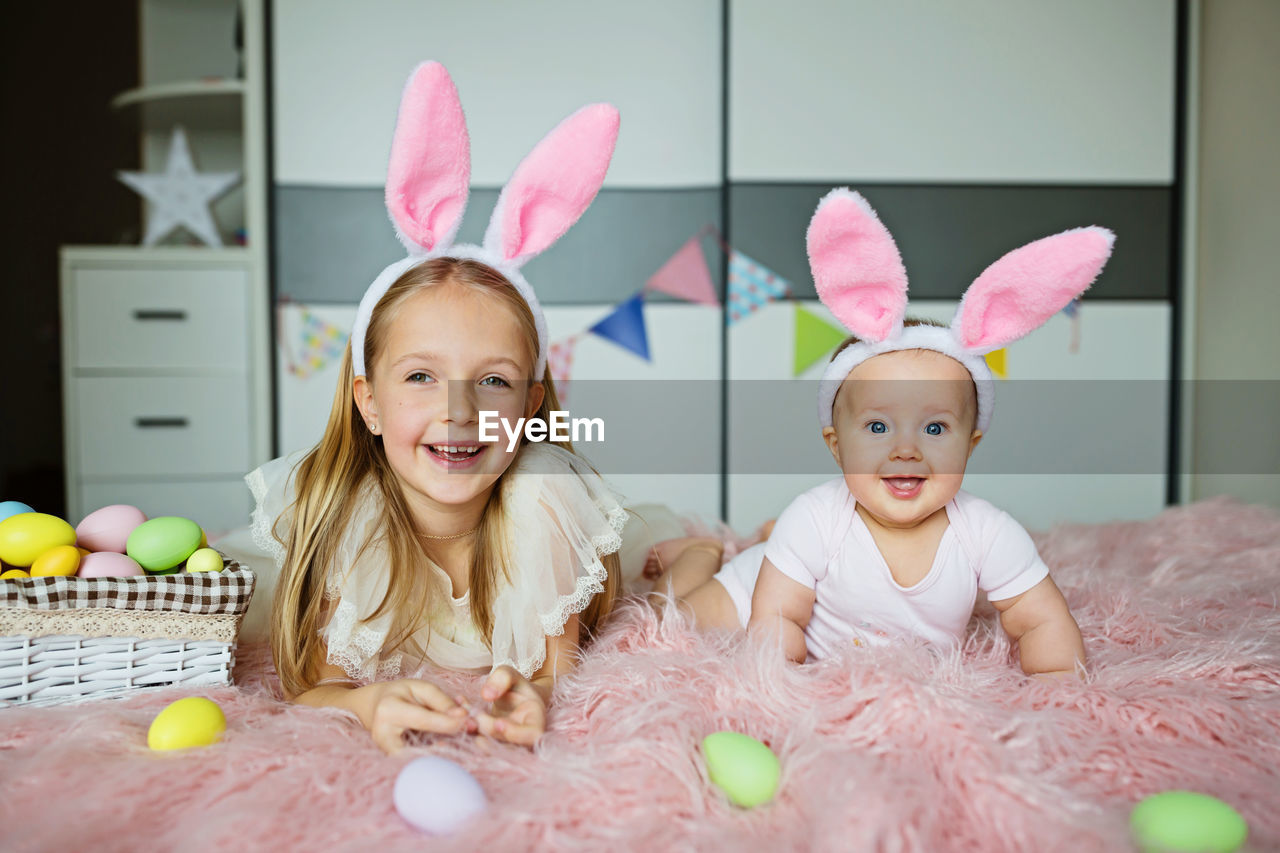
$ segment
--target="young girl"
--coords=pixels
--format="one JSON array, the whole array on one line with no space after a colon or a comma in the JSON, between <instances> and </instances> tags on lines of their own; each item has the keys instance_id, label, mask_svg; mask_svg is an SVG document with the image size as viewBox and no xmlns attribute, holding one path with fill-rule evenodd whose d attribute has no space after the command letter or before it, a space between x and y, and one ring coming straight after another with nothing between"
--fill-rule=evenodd
<instances>
[{"instance_id":1,"label":"young girl","mask_svg":"<svg viewBox=\"0 0 1280 853\"><path fill-rule=\"evenodd\" d=\"M559 407L547 363L546 321L519 266L547 248L577 220L601 186L615 143L619 116L608 104L584 107L551 132L522 163L500 196L483 246L452 245L470 185L468 138L456 90L443 66L429 62L415 70L403 95L392 151L386 195L389 212L410 257L389 266L370 286L360 304L324 437L302 460L275 460L247 477L258 503L253 535L282 568L272 613L272 646L283 689L295 702L352 710L385 752L399 750L405 732L478 732L514 743L531 744L542 734L555 678L573 668L578 645L610 610L617 586L617 552L626 515L612 491L566 444L526 444L507 453L506 443L481 441L479 412L496 412L498 418L542 417ZM416 674L428 665L490 674L482 687L483 711L472 717L459 698Z\"/></svg>"},{"instance_id":2,"label":"young girl","mask_svg":"<svg viewBox=\"0 0 1280 853\"><path fill-rule=\"evenodd\" d=\"M883 644L905 635L944 645L961 638L981 588L1000 613L1001 624L1019 649L1022 669L1029 674L1071 674L1085 661L1081 633L1028 534L1006 513L960 489L968 458L989 426L994 401L993 380L983 356L1039 327L1092 284L1109 256L1114 235L1098 227L1064 232L1013 251L987 269L967 290L950 328L905 319L907 280L895 243L864 198L846 189L836 189L821 201L808 230L808 254L820 298L855 335L836 353L820 384L819 413L823 438L844 475L798 496L777 520L766 542L748 548L721 568L715 546L709 541L684 542L660 590L676 597L701 626L774 632L791 661L828 657L844 644Z\"/></svg>"}]
</instances>

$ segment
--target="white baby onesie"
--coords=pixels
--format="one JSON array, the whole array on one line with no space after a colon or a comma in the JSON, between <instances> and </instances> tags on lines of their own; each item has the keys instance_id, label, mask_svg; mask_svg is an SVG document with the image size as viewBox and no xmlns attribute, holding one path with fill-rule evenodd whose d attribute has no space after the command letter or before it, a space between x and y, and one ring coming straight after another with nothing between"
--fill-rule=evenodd
<instances>
[{"instance_id":1,"label":"white baby onesie","mask_svg":"<svg viewBox=\"0 0 1280 853\"><path fill-rule=\"evenodd\" d=\"M809 659L828 657L850 640L863 645L888 643L893 637L916 636L936 644L952 644L964 634L980 588L994 602L1027 592L1049 574L1028 533L1011 516L980 498L960 490L946 508L949 524L941 539L930 572L913 587L901 587L893 578L843 479L838 477L798 496L780 516L767 542L751 546L725 565L715 577L729 591L744 627L750 617L752 592L764 557L783 573L815 591L816 601L805 634Z\"/></svg>"}]
</instances>

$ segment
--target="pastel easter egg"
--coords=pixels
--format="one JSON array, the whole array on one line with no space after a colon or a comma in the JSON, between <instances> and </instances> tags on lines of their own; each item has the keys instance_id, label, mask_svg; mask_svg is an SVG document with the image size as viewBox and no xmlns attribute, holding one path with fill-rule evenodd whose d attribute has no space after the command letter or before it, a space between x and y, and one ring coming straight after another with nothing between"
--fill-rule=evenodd
<instances>
[{"instance_id":1,"label":"pastel easter egg","mask_svg":"<svg viewBox=\"0 0 1280 853\"><path fill-rule=\"evenodd\" d=\"M1231 805L1211 796L1189 791L1176 790L1164 792L1148 797L1137 804L1131 813L1130 826L1135 843L1144 851L1157 851L1211 853L1231 853L1243 846L1248 834L1248 827L1243 817Z\"/></svg>"},{"instance_id":2,"label":"pastel easter egg","mask_svg":"<svg viewBox=\"0 0 1280 853\"><path fill-rule=\"evenodd\" d=\"M26 504L18 501L4 501L0 503L0 522L15 514L36 512L33 508Z\"/></svg>"},{"instance_id":3,"label":"pastel easter egg","mask_svg":"<svg viewBox=\"0 0 1280 853\"><path fill-rule=\"evenodd\" d=\"M140 576L144 574L142 567L134 560L126 555L110 551L91 553L82 559L77 573L79 577L119 577Z\"/></svg>"},{"instance_id":4,"label":"pastel easter egg","mask_svg":"<svg viewBox=\"0 0 1280 853\"><path fill-rule=\"evenodd\" d=\"M0 580L7 579L17 579L30 577L30 574L26 570L14 568L16 569L8 569L0 573Z\"/></svg>"},{"instance_id":5,"label":"pastel easter egg","mask_svg":"<svg viewBox=\"0 0 1280 853\"><path fill-rule=\"evenodd\" d=\"M730 731L720 731L707 736L702 742L702 751L710 780L722 789L732 803L744 808L750 808L769 802L776 792L780 778L780 763L775 754L763 743L746 735Z\"/></svg>"},{"instance_id":6,"label":"pastel easter egg","mask_svg":"<svg viewBox=\"0 0 1280 853\"><path fill-rule=\"evenodd\" d=\"M103 507L87 515L76 528L77 544L91 551L109 551L125 553L128 538L132 531L148 519L140 509L123 503Z\"/></svg>"},{"instance_id":7,"label":"pastel easter egg","mask_svg":"<svg viewBox=\"0 0 1280 853\"><path fill-rule=\"evenodd\" d=\"M43 576L71 576L76 574L81 560L81 555L78 549L73 545L62 545L47 550L35 559L31 566L30 573L32 577Z\"/></svg>"},{"instance_id":8,"label":"pastel easter egg","mask_svg":"<svg viewBox=\"0 0 1280 853\"><path fill-rule=\"evenodd\" d=\"M222 556L216 550L205 547L197 550L186 560L186 572L218 572L222 570L224 565Z\"/></svg>"},{"instance_id":9,"label":"pastel easter egg","mask_svg":"<svg viewBox=\"0 0 1280 853\"><path fill-rule=\"evenodd\" d=\"M42 513L30 512L13 515L0 522L0 561L15 567L29 567L39 555L54 547L75 544L75 532L69 523L58 517Z\"/></svg>"},{"instance_id":10,"label":"pastel easter egg","mask_svg":"<svg viewBox=\"0 0 1280 853\"><path fill-rule=\"evenodd\" d=\"M173 516L166 516L148 520L137 526L127 537L126 553L140 564L146 571L154 573L167 573L176 569L193 553L198 549L202 534L200 527L189 519Z\"/></svg>"},{"instance_id":11,"label":"pastel easter egg","mask_svg":"<svg viewBox=\"0 0 1280 853\"><path fill-rule=\"evenodd\" d=\"M423 756L414 759L402 768L395 782L393 797L396 810L406 822L420 830L435 835L450 835L467 821L487 808L488 802L483 789L470 773L456 763L437 756Z\"/></svg>"},{"instance_id":12,"label":"pastel easter egg","mask_svg":"<svg viewBox=\"0 0 1280 853\"><path fill-rule=\"evenodd\" d=\"M165 707L154 719L148 731L147 742L152 750L162 751L191 748L210 745L218 740L226 729L226 719L220 707L208 698L192 696L178 700Z\"/></svg>"}]
</instances>

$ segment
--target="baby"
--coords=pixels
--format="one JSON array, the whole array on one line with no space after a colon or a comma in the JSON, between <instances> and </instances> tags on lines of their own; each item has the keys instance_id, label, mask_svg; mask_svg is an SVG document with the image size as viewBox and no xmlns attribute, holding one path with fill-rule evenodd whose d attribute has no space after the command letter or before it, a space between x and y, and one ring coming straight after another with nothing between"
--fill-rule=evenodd
<instances>
[{"instance_id":1,"label":"baby","mask_svg":"<svg viewBox=\"0 0 1280 853\"><path fill-rule=\"evenodd\" d=\"M982 356L1036 329L1090 285L1109 257L1114 236L1102 228L1075 229L1023 246L993 264L968 288L950 328L905 319L907 280L895 243L864 198L846 189L836 189L823 199L808 229L808 254L820 298L855 335L841 347L825 372L818 397L823 439L844 474L801 495L784 510L765 542L748 548L710 576L720 562L712 541L683 542L658 590L675 597L701 627L774 632L789 659L800 662L832 655L844 644L875 645L910 636L945 645L962 637L980 588L1000 613L1001 624L1019 650L1022 669L1029 674L1073 674L1086 658L1080 631L1027 532L1004 511L960 489L968 458L989 426L994 400L992 376Z\"/></svg>"}]
</instances>

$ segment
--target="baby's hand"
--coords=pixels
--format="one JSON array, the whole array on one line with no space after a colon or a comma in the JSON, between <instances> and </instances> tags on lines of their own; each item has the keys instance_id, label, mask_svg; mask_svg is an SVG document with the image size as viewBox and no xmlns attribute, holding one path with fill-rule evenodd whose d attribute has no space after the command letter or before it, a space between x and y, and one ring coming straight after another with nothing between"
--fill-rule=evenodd
<instances>
[{"instance_id":1,"label":"baby's hand","mask_svg":"<svg viewBox=\"0 0 1280 853\"><path fill-rule=\"evenodd\" d=\"M512 667L504 665L493 670L482 689L482 698L491 704L490 712L479 714L477 719L480 733L496 739L524 746L533 746L545 730L547 704L540 689Z\"/></svg>"}]
</instances>

